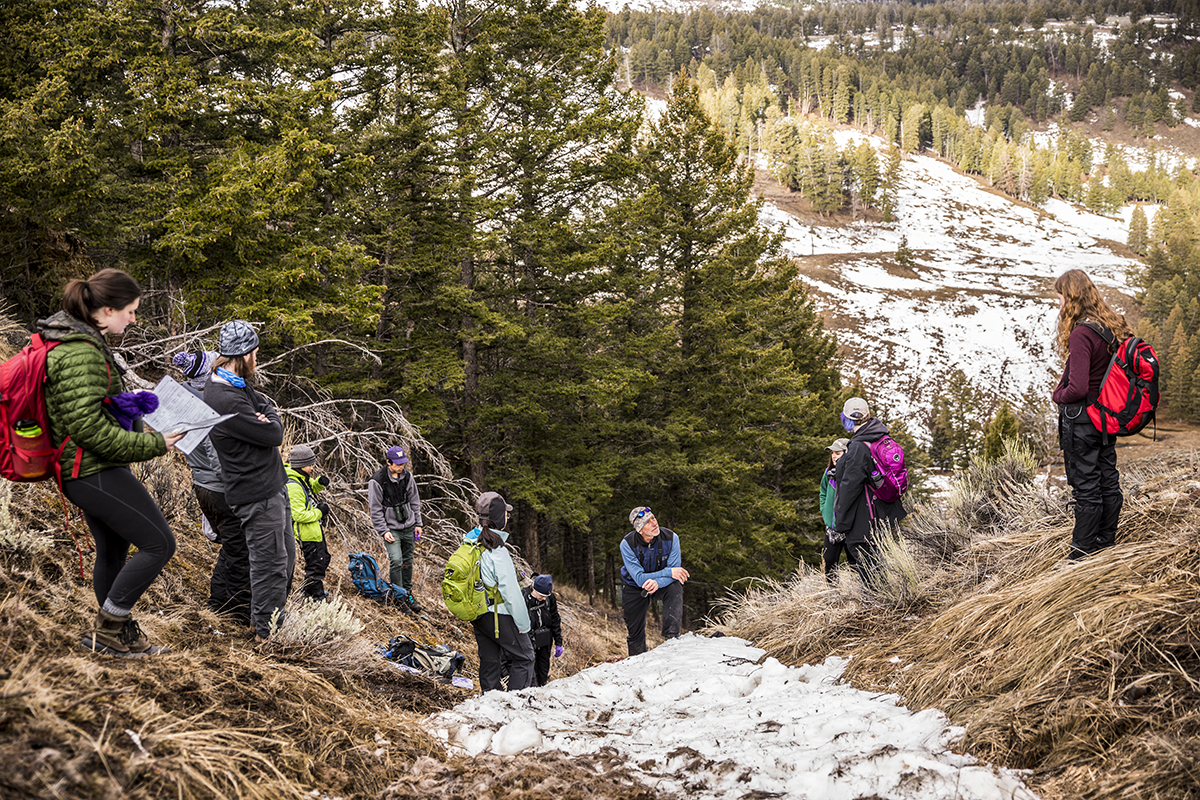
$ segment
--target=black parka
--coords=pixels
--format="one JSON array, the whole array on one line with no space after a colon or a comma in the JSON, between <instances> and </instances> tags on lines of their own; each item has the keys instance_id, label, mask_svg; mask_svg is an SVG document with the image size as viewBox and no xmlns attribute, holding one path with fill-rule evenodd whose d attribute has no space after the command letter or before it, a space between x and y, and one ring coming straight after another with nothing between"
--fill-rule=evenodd
<instances>
[{"instance_id":1,"label":"black parka","mask_svg":"<svg viewBox=\"0 0 1200 800\"><path fill-rule=\"evenodd\" d=\"M533 587L526 587L522 591L529 614L530 620L530 636L537 638L539 629L548 630L556 646L562 646L563 642L560 617L557 606L556 596L551 592L543 601L532 596Z\"/></svg>"},{"instance_id":2,"label":"black parka","mask_svg":"<svg viewBox=\"0 0 1200 800\"><path fill-rule=\"evenodd\" d=\"M283 441L283 427L278 413L270 402L250 386L238 387L216 380L210 375L204 391L204 400L216 413L237 415L213 428L210 437L219 459L226 486L225 499L231 505L247 504L268 499L283 491L286 477L279 448ZM256 413L262 413L269 421L264 423L257 418Z\"/></svg>"},{"instance_id":3,"label":"black parka","mask_svg":"<svg viewBox=\"0 0 1200 800\"><path fill-rule=\"evenodd\" d=\"M870 474L876 467L868 446L889 433L888 428L876 418L871 418L855 431L845 453L838 461L835 467L836 494L834 516L835 530L846 533L846 542L857 544L867 542L872 530L871 509L868 505L867 489ZM876 526L883 522L898 523L907 513L900 500L888 504L873 497L869 500L873 507Z\"/></svg>"}]
</instances>

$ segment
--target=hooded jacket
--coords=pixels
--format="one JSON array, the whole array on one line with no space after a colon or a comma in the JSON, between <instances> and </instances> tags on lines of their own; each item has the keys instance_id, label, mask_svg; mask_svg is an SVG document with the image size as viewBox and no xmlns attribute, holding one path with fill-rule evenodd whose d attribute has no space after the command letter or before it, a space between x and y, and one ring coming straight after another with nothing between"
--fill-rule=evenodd
<instances>
[{"instance_id":1,"label":"hooded jacket","mask_svg":"<svg viewBox=\"0 0 1200 800\"><path fill-rule=\"evenodd\" d=\"M83 449L78 477L86 477L110 468L124 466L163 455L168 451L161 433L144 432L139 419L130 432L121 426L103 404L104 398L124 392L123 369L116 361L102 333L97 329L62 310L38 323L43 340L63 342L48 353L45 394L52 441L57 445L70 436L60 458L63 480L70 480L77 451Z\"/></svg>"},{"instance_id":2,"label":"hooded jacket","mask_svg":"<svg viewBox=\"0 0 1200 800\"><path fill-rule=\"evenodd\" d=\"M319 542L324 540L321 522L324 513L317 507L316 494L325 488L314 479L287 465L285 472L287 479L286 486L288 494L295 538L300 542L308 541Z\"/></svg>"},{"instance_id":3,"label":"hooded jacket","mask_svg":"<svg viewBox=\"0 0 1200 800\"><path fill-rule=\"evenodd\" d=\"M889 434L887 426L872 416L856 430L845 453L835 465L834 476L836 491L834 506L834 530L846 533L846 541L853 544L866 543L872 534L873 526L884 522L897 523L907 515L901 500L885 503L872 496L868 501L869 477L876 467L868 445Z\"/></svg>"},{"instance_id":4,"label":"hooded jacket","mask_svg":"<svg viewBox=\"0 0 1200 800\"><path fill-rule=\"evenodd\" d=\"M377 534L382 538L390 531L401 531L411 527L423 527L420 500L416 481L410 470L406 470L397 477L391 475L385 464L368 479L368 511L373 526Z\"/></svg>"},{"instance_id":5,"label":"hooded jacket","mask_svg":"<svg viewBox=\"0 0 1200 800\"><path fill-rule=\"evenodd\" d=\"M506 545L509 536L507 532L493 529L505 544L491 551L484 548L480 558L481 578L484 585L498 590L502 599L498 608L499 614L506 614L512 617L520 633L528 633L530 629L530 619L519 582L515 566ZM464 543L476 544L481 531L477 526L464 536Z\"/></svg>"}]
</instances>

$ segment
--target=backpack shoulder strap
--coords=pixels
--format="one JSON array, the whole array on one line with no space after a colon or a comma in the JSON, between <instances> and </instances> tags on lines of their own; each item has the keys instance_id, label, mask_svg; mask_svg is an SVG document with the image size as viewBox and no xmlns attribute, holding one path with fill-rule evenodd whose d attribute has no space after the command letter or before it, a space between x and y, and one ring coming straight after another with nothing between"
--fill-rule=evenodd
<instances>
[{"instance_id":1,"label":"backpack shoulder strap","mask_svg":"<svg viewBox=\"0 0 1200 800\"><path fill-rule=\"evenodd\" d=\"M1089 319L1080 321L1077 326L1084 326L1094 331L1104 340L1110 351L1114 349L1115 343L1115 336L1107 327L1100 323Z\"/></svg>"},{"instance_id":2,"label":"backpack shoulder strap","mask_svg":"<svg viewBox=\"0 0 1200 800\"><path fill-rule=\"evenodd\" d=\"M301 487L306 499L306 506L310 501L315 507L316 501L315 496L312 492L310 487L305 485L305 483L293 477L289 477L285 483L293 483Z\"/></svg>"}]
</instances>

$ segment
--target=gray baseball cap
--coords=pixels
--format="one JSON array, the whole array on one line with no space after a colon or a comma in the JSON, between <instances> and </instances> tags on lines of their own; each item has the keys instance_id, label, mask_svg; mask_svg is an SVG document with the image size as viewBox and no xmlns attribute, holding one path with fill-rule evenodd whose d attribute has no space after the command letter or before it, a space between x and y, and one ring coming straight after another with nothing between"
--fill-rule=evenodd
<instances>
[{"instance_id":1,"label":"gray baseball cap","mask_svg":"<svg viewBox=\"0 0 1200 800\"><path fill-rule=\"evenodd\" d=\"M870 413L869 407L866 401L862 398L856 397L852 397L845 402L842 410L842 414L855 422L859 422L869 417Z\"/></svg>"},{"instance_id":2,"label":"gray baseball cap","mask_svg":"<svg viewBox=\"0 0 1200 800\"><path fill-rule=\"evenodd\" d=\"M487 516L493 528L503 529L507 521L507 514L513 510L512 506L508 504L500 494L490 490L480 495L476 502L476 511L481 516Z\"/></svg>"}]
</instances>

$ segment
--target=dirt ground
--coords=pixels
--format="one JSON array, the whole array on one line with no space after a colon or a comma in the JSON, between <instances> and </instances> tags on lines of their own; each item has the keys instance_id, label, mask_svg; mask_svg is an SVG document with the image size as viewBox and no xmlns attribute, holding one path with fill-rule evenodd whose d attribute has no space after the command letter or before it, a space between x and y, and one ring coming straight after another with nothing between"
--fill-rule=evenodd
<instances>
[{"instance_id":1,"label":"dirt ground","mask_svg":"<svg viewBox=\"0 0 1200 800\"><path fill-rule=\"evenodd\" d=\"M1138 435L1119 439L1117 444L1118 466L1125 460L1140 460L1160 457L1170 451L1200 451L1200 426L1195 424L1172 419L1158 419L1156 426L1154 422Z\"/></svg>"}]
</instances>

